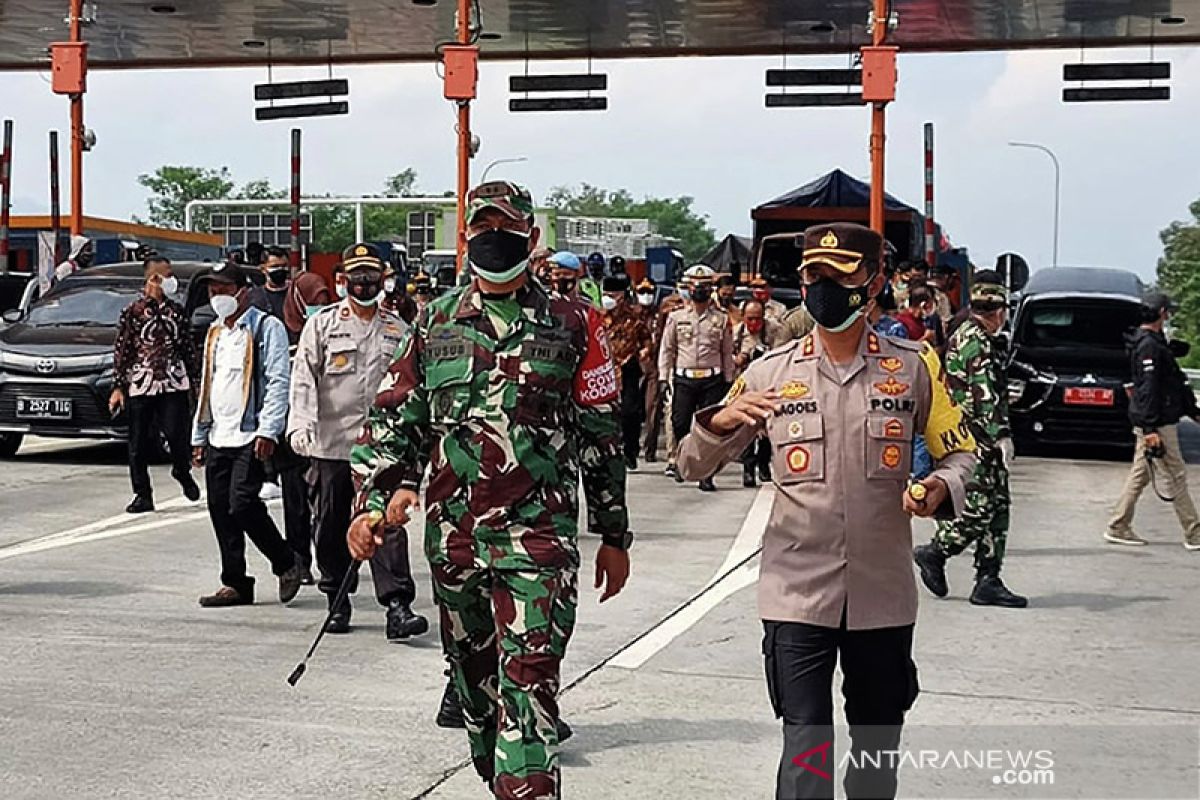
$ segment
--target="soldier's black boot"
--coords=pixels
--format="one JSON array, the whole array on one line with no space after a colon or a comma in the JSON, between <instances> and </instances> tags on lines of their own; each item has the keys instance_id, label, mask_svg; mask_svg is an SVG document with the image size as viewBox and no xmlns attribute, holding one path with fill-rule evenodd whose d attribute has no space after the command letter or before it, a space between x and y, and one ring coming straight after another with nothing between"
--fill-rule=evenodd
<instances>
[{"instance_id":1,"label":"soldier's black boot","mask_svg":"<svg viewBox=\"0 0 1200 800\"><path fill-rule=\"evenodd\" d=\"M333 607L334 595L328 595L329 608L333 611L328 620L326 627L326 632L330 634L345 634L349 632L351 628L351 621L352 609L349 598L346 598L342 604L335 609Z\"/></svg>"},{"instance_id":2,"label":"soldier's black boot","mask_svg":"<svg viewBox=\"0 0 1200 800\"><path fill-rule=\"evenodd\" d=\"M425 634L429 629L429 624L426 618L413 612L408 604L397 600L392 600L388 605L386 616L386 636L389 641L400 641L411 637Z\"/></svg>"},{"instance_id":3,"label":"soldier's black boot","mask_svg":"<svg viewBox=\"0 0 1200 800\"><path fill-rule=\"evenodd\" d=\"M698 483L699 490L703 492L713 492L717 491L713 478L709 477L702 480Z\"/></svg>"},{"instance_id":4,"label":"soldier's black boot","mask_svg":"<svg viewBox=\"0 0 1200 800\"><path fill-rule=\"evenodd\" d=\"M1028 599L1012 592L1006 587L998 574L979 574L969 601L972 605L983 606L995 606L1009 608L1025 608L1028 604Z\"/></svg>"},{"instance_id":5,"label":"soldier's black boot","mask_svg":"<svg viewBox=\"0 0 1200 800\"><path fill-rule=\"evenodd\" d=\"M945 571L946 556L942 553L932 544L927 544L916 547L913 552L914 561L919 568L922 582L931 593L940 598L946 597L948 593L948 586Z\"/></svg>"},{"instance_id":6,"label":"soldier's black boot","mask_svg":"<svg viewBox=\"0 0 1200 800\"><path fill-rule=\"evenodd\" d=\"M154 502L149 496L143 495L136 495L126 508L126 513L131 514L137 514L151 512L155 510Z\"/></svg>"},{"instance_id":7,"label":"soldier's black boot","mask_svg":"<svg viewBox=\"0 0 1200 800\"><path fill-rule=\"evenodd\" d=\"M757 488L757 483L754 465L751 463L747 463L743 465L743 488Z\"/></svg>"},{"instance_id":8,"label":"soldier's black boot","mask_svg":"<svg viewBox=\"0 0 1200 800\"><path fill-rule=\"evenodd\" d=\"M560 717L557 721L556 726L558 739L560 744L571 738L573 735L573 729Z\"/></svg>"},{"instance_id":9,"label":"soldier's black boot","mask_svg":"<svg viewBox=\"0 0 1200 800\"><path fill-rule=\"evenodd\" d=\"M465 722L461 706L452 681L447 682L436 719L436 725L441 728L450 729L465 729Z\"/></svg>"}]
</instances>

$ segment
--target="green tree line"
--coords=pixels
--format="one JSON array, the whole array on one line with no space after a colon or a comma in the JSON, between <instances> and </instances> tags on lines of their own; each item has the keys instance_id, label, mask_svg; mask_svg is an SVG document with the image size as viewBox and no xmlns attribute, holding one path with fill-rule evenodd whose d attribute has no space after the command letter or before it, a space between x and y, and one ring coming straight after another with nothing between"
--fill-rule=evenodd
<instances>
[{"instance_id":1,"label":"green tree line","mask_svg":"<svg viewBox=\"0 0 1200 800\"><path fill-rule=\"evenodd\" d=\"M679 242L679 248L690 262L696 261L716 243L715 231L708 225L708 218L694 210L694 198L687 196L671 198L646 197L638 201L626 190L612 190L584 184L577 187L557 187L551 190L543 204L563 215L651 219L660 234ZM238 187L227 167L215 168L169 165L138 177L139 184L149 191L147 223L180 230L184 227L186 205L193 200L246 199L283 199L288 191L273 186L265 179L252 180ZM346 206L322 206L310 204L316 250L335 253L353 241L355 231L354 208ZM364 234L368 240L405 240L407 233L407 218L410 208L399 206L367 206L364 210ZM418 175L414 169L408 168L385 179L381 196L416 197ZM198 230L209 230L209 210L199 208L195 220ZM242 209L253 214L254 208Z\"/></svg>"}]
</instances>

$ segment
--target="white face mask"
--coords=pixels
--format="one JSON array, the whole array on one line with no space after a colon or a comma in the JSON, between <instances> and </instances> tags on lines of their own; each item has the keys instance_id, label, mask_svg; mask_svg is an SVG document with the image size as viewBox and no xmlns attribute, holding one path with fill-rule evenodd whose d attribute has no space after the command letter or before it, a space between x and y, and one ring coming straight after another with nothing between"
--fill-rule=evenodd
<instances>
[{"instance_id":1,"label":"white face mask","mask_svg":"<svg viewBox=\"0 0 1200 800\"><path fill-rule=\"evenodd\" d=\"M178 280L174 275L164 278L161 282L161 288L165 295L172 296L176 294L179 287Z\"/></svg>"},{"instance_id":2,"label":"white face mask","mask_svg":"<svg viewBox=\"0 0 1200 800\"><path fill-rule=\"evenodd\" d=\"M644 307L648 307L653 305L655 296L654 294L638 294L638 304Z\"/></svg>"},{"instance_id":3,"label":"white face mask","mask_svg":"<svg viewBox=\"0 0 1200 800\"><path fill-rule=\"evenodd\" d=\"M337 283L335 287L336 292L339 298L345 299L348 295L348 291L346 285L341 283Z\"/></svg>"},{"instance_id":4,"label":"white face mask","mask_svg":"<svg viewBox=\"0 0 1200 800\"><path fill-rule=\"evenodd\" d=\"M612 311L618 306L618 302L615 298L606 295L602 297L602 302L603 308L607 311Z\"/></svg>"},{"instance_id":5,"label":"white face mask","mask_svg":"<svg viewBox=\"0 0 1200 800\"><path fill-rule=\"evenodd\" d=\"M237 311L238 305L238 300L236 296L230 295L215 295L210 300L210 305L218 320L223 321L231 316Z\"/></svg>"},{"instance_id":6,"label":"white face mask","mask_svg":"<svg viewBox=\"0 0 1200 800\"><path fill-rule=\"evenodd\" d=\"M396 287L396 280L393 278L388 278L384 280L383 285L385 293L390 294L394 292Z\"/></svg>"}]
</instances>

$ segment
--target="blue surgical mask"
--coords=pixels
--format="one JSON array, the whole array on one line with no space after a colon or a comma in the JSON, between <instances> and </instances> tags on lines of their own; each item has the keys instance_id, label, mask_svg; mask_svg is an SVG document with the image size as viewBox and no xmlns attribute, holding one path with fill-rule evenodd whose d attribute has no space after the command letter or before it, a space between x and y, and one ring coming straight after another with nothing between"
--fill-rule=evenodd
<instances>
[{"instance_id":1,"label":"blue surgical mask","mask_svg":"<svg viewBox=\"0 0 1200 800\"><path fill-rule=\"evenodd\" d=\"M680 297L685 300L691 300L691 294L690 290L686 289L680 289L679 292Z\"/></svg>"}]
</instances>

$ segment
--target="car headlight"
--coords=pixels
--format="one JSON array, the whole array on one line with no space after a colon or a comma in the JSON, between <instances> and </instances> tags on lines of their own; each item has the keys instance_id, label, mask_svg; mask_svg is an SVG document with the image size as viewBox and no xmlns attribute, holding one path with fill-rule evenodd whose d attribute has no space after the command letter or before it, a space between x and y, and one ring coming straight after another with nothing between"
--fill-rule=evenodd
<instances>
[{"instance_id":1,"label":"car headlight","mask_svg":"<svg viewBox=\"0 0 1200 800\"><path fill-rule=\"evenodd\" d=\"M1010 379L1008 383L1008 397L1010 403L1016 403L1020 401L1024 395L1027 385L1026 381L1018 379Z\"/></svg>"}]
</instances>

